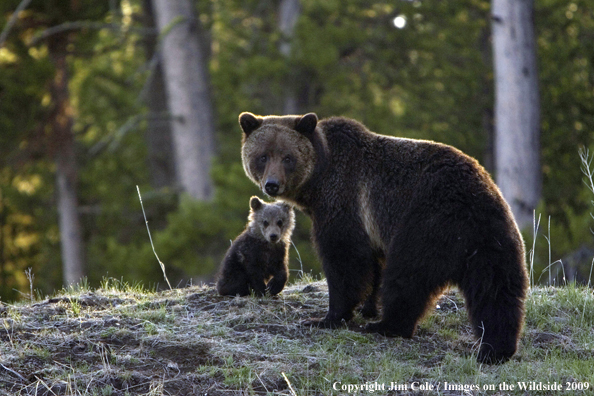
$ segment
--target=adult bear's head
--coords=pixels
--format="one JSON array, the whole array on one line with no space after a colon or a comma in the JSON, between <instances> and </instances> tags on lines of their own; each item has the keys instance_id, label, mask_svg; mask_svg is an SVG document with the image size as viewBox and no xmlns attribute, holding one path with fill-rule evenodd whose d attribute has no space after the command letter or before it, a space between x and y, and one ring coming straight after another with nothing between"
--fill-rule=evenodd
<instances>
[{"instance_id":1,"label":"adult bear's head","mask_svg":"<svg viewBox=\"0 0 594 396\"><path fill-rule=\"evenodd\" d=\"M317 158L315 146L320 139L320 133L316 129L318 119L316 113L309 113L303 116L257 116L251 113L245 112L239 115L239 123L243 131L242 148L242 160L244 169L248 177L261 188L263 192L272 197L280 197L293 199L301 187L311 176L315 166Z\"/></svg>"}]
</instances>

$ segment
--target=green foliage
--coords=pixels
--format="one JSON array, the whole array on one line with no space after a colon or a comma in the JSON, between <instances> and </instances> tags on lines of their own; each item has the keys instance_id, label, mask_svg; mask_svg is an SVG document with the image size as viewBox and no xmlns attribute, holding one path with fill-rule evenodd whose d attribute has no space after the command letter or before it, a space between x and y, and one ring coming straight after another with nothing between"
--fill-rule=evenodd
<instances>
[{"instance_id":1,"label":"green foliage","mask_svg":"<svg viewBox=\"0 0 594 396\"><path fill-rule=\"evenodd\" d=\"M566 206L564 214L564 222L559 221L559 217L552 216L546 212L545 204L541 203L535 212L536 224L540 216L540 223L536 237L536 245L534 263L534 281L539 284L564 285L571 281L576 281L586 284L591 280L590 271L594 257L589 255L592 238L591 228L592 224L592 219L589 213L577 214L572 207ZM534 236L532 231L524 233L527 249L531 248L534 241Z\"/></svg>"},{"instance_id":2,"label":"green foliage","mask_svg":"<svg viewBox=\"0 0 594 396\"><path fill-rule=\"evenodd\" d=\"M552 216L547 213L548 206L541 202L535 213L533 231L525 238L529 246L536 245L534 257L534 276L538 283L549 284L565 284L569 282L577 282L589 285L593 284L594 264L594 256L592 248L592 236L594 232L591 225L594 217L594 201L592 197L594 190L594 168L592 163L594 158L587 149L581 146L578 157L581 162L581 167L583 183L576 201L580 204L590 208L585 211L565 204L563 211L564 216Z\"/></svg>"},{"instance_id":3,"label":"green foliage","mask_svg":"<svg viewBox=\"0 0 594 396\"><path fill-rule=\"evenodd\" d=\"M96 286L107 276L163 285L161 271L150 246L135 187L140 186L157 251L173 284L195 279L209 281L230 243L245 227L250 195L263 195L244 175L240 160L241 133L236 120L241 110L264 114L282 113L286 92L294 92L299 112L316 111L320 117L343 115L356 118L378 133L435 140L451 144L478 158L489 169L493 169L492 126L492 71L489 0L445 0L360 2L355 0L303 0L293 39L281 36L278 26L278 2L267 0L194 0L201 27L206 33L212 96L216 113L217 153L212 173L217 192L213 202L194 202L178 195L173 181L168 189L152 188L146 132L147 123L154 122L144 103L148 80L154 76L147 43L156 38L146 30L144 3L139 0L62 2L34 2L20 15L0 53L0 292L3 299L17 299L15 290L29 290L23 271L30 266L36 275L35 287L47 293L59 288L61 276L53 159L47 149L47 129L53 105L48 88L55 74L42 33L56 26L67 29L70 98L79 167L79 199L89 283ZM589 0L545 0L534 3L538 47L542 118L541 155L544 175L541 232L536 243L535 277L548 282L550 264L583 246L592 249L591 193L583 186L577 148L590 145L594 131L594 39L594 17ZM299 212L293 239L302 258L291 248L291 276L297 277L296 269L315 276L321 271L309 236L310 219ZM21 1L9 0L0 3L0 30ZM407 25L399 30L392 25L395 16L405 16ZM289 40L292 53L287 57L280 52L280 43ZM550 246L542 234L551 216ZM587 276L588 266L578 270Z\"/></svg>"},{"instance_id":4,"label":"green foliage","mask_svg":"<svg viewBox=\"0 0 594 396\"><path fill-rule=\"evenodd\" d=\"M583 189L579 158L577 151L579 147L591 145L594 128L594 65L592 55L594 51L594 41L592 37L594 30L594 14L591 3L587 0L573 0L569 2L547 0L535 2L535 15L539 61L541 103L542 133L541 139L543 172L543 194L547 211L556 222L561 222L569 229L569 217L576 214L581 217L589 209L589 200L583 200Z\"/></svg>"},{"instance_id":5,"label":"green foliage","mask_svg":"<svg viewBox=\"0 0 594 396\"><path fill-rule=\"evenodd\" d=\"M487 133L482 126L483 118L491 106L489 71L490 67L488 35L488 1L453 2L449 1L400 2L397 7L391 2L378 2L364 6L354 1L338 6L319 1L305 1L304 14L298 25L294 61L301 73L299 77L308 80L308 106L323 116L341 114L359 119L375 131L380 133L435 140L456 145L474 156L482 157ZM391 22L397 14L406 16L408 23L405 29L396 29Z\"/></svg>"}]
</instances>

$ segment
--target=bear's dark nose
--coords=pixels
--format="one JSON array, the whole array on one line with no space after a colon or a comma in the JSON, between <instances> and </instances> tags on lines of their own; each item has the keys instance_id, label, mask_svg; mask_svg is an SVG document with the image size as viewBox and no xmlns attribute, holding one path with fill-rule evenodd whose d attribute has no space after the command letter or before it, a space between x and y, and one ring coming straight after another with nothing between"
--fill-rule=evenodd
<instances>
[{"instance_id":1,"label":"bear's dark nose","mask_svg":"<svg viewBox=\"0 0 594 396\"><path fill-rule=\"evenodd\" d=\"M271 242L276 242L278 239L278 235L276 234L271 234L269 237Z\"/></svg>"},{"instance_id":2,"label":"bear's dark nose","mask_svg":"<svg viewBox=\"0 0 594 396\"><path fill-rule=\"evenodd\" d=\"M265 192L270 195L272 196L277 194L279 190L279 186L278 182L271 180L270 180L266 182L265 187Z\"/></svg>"}]
</instances>

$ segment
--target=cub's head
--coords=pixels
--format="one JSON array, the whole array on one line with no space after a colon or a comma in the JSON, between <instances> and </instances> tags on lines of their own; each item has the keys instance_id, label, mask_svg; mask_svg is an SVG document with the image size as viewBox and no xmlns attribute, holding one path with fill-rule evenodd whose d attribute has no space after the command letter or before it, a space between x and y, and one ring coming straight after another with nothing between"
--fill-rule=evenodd
<instances>
[{"instance_id":1,"label":"cub's head","mask_svg":"<svg viewBox=\"0 0 594 396\"><path fill-rule=\"evenodd\" d=\"M239 117L239 122L243 131L242 148L242 158L244 170L249 178L260 187L263 192L272 197L277 197L293 198L298 192L300 187L311 177L316 161L316 153L314 147L318 119L316 113L309 113L303 116L258 116L244 111Z\"/></svg>"},{"instance_id":2,"label":"cub's head","mask_svg":"<svg viewBox=\"0 0 594 396\"><path fill-rule=\"evenodd\" d=\"M267 242L274 243L281 241L288 243L295 225L295 217L294 212L291 206L283 202L279 202L268 204L264 202L254 195L250 200L250 212L249 219L252 230L263 237Z\"/></svg>"}]
</instances>

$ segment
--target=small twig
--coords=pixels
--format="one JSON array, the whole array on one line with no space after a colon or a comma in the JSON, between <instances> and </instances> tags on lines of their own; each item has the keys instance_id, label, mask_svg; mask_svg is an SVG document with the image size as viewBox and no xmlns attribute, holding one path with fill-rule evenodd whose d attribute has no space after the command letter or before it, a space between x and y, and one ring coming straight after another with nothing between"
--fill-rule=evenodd
<instances>
[{"instance_id":1,"label":"small twig","mask_svg":"<svg viewBox=\"0 0 594 396\"><path fill-rule=\"evenodd\" d=\"M584 180L584 184L588 187L588 189L594 193L594 171L592 168L592 162L594 159L594 155L590 155L590 151L584 147L581 147L578 151L579 156L582 163L581 169L582 173L586 176L586 180Z\"/></svg>"},{"instance_id":2,"label":"small twig","mask_svg":"<svg viewBox=\"0 0 594 396\"><path fill-rule=\"evenodd\" d=\"M257 372L255 373L258 379L264 388L267 394L268 393L270 392L263 381L262 380L260 376L259 376Z\"/></svg>"},{"instance_id":3,"label":"small twig","mask_svg":"<svg viewBox=\"0 0 594 396\"><path fill-rule=\"evenodd\" d=\"M14 370L9 368L4 365L0 363L0 366L7 371L16 376L23 381L27 382L26 381L26 379L20 374Z\"/></svg>"},{"instance_id":4,"label":"small twig","mask_svg":"<svg viewBox=\"0 0 594 396\"><path fill-rule=\"evenodd\" d=\"M172 288L170 283L166 275L165 265L164 264L159 258L155 250L150 231L143 204L140 192L138 185L137 184L137 189L141 206L149 238L153 252L160 265L165 279L171 291Z\"/></svg>"},{"instance_id":5,"label":"small twig","mask_svg":"<svg viewBox=\"0 0 594 396\"><path fill-rule=\"evenodd\" d=\"M25 273L30 285L30 298L32 304L34 301L33 287L34 275L32 272L32 268L30 266L25 272Z\"/></svg>"},{"instance_id":6,"label":"small twig","mask_svg":"<svg viewBox=\"0 0 594 396\"><path fill-rule=\"evenodd\" d=\"M291 239L291 243L297 253L298 258L297 256L298 262L299 262L301 267L300 272L300 277L303 277L304 274L303 267L302 259L301 258L300 253L297 248L293 241Z\"/></svg>"},{"instance_id":7,"label":"small twig","mask_svg":"<svg viewBox=\"0 0 594 396\"><path fill-rule=\"evenodd\" d=\"M34 375L37 380L38 380L37 383L41 383L49 392L55 396L57 396L57 395L43 380L36 375Z\"/></svg>"},{"instance_id":8,"label":"small twig","mask_svg":"<svg viewBox=\"0 0 594 396\"><path fill-rule=\"evenodd\" d=\"M143 28L127 26L112 24L90 21L73 21L71 22L66 22L46 29L40 33L33 37L29 45L31 47L36 45L41 41L53 35L69 31L86 29L99 30L106 29L118 32L126 31L146 35L153 35L157 33L153 28Z\"/></svg>"},{"instance_id":9,"label":"small twig","mask_svg":"<svg viewBox=\"0 0 594 396\"><path fill-rule=\"evenodd\" d=\"M530 265L530 288L534 287L534 266L535 250L536 240L540 223L541 218L541 214L539 214L537 223L536 218L536 214L533 210L533 241L532 248L529 253Z\"/></svg>"},{"instance_id":10,"label":"small twig","mask_svg":"<svg viewBox=\"0 0 594 396\"><path fill-rule=\"evenodd\" d=\"M0 35L0 47L2 47L10 32L10 31L16 22L18 18L19 13L25 9L29 4L33 0L22 0L21 2L15 10L10 19L5 26L5 27Z\"/></svg>"}]
</instances>

